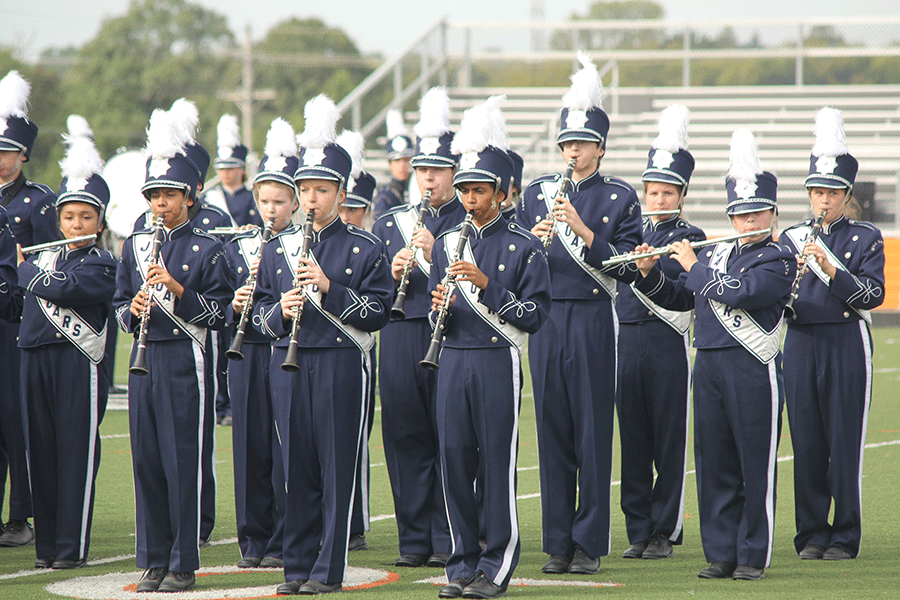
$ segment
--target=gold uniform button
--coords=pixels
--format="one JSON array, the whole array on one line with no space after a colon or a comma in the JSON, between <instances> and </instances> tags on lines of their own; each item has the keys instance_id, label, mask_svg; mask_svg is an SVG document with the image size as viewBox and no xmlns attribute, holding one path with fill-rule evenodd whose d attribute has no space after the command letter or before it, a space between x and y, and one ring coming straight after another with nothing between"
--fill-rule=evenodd
<instances>
[{"instance_id":1,"label":"gold uniform button","mask_svg":"<svg viewBox=\"0 0 900 600\"><path fill-rule=\"evenodd\" d=\"M58 339L62 338L62 334L58 332L55 335L57 339Z\"/></svg>"},{"instance_id":2,"label":"gold uniform button","mask_svg":"<svg viewBox=\"0 0 900 600\"><path fill-rule=\"evenodd\" d=\"M209 218L205 218L202 220L203 224L207 224L207 226L210 222Z\"/></svg>"},{"instance_id":3,"label":"gold uniform button","mask_svg":"<svg viewBox=\"0 0 900 600\"><path fill-rule=\"evenodd\" d=\"M609 222L609 218L608 216L604 216L602 220L604 224Z\"/></svg>"},{"instance_id":4,"label":"gold uniform button","mask_svg":"<svg viewBox=\"0 0 900 600\"><path fill-rule=\"evenodd\" d=\"M506 268L504 264L501 264L498 266L498 270L501 272L505 271L505 267Z\"/></svg>"},{"instance_id":5,"label":"gold uniform button","mask_svg":"<svg viewBox=\"0 0 900 600\"><path fill-rule=\"evenodd\" d=\"M491 342L493 343L497 343L498 339L495 335L494 337L491 338Z\"/></svg>"},{"instance_id":6,"label":"gold uniform button","mask_svg":"<svg viewBox=\"0 0 900 600\"><path fill-rule=\"evenodd\" d=\"M358 254L359 252L359 247L353 247L352 251L354 254Z\"/></svg>"},{"instance_id":7,"label":"gold uniform button","mask_svg":"<svg viewBox=\"0 0 900 600\"><path fill-rule=\"evenodd\" d=\"M594 295L598 295L599 294L599 290L596 288L595 287L592 291L593 296Z\"/></svg>"},{"instance_id":8,"label":"gold uniform button","mask_svg":"<svg viewBox=\"0 0 900 600\"><path fill-rule=\"evenodd\" d=\"M343 337L337 337L336 340L337 343L341 343L343 341L342 338Z\"/></svg>"},{"instance_id":9,"label":"gold uniform button","mask_svg":"<svg viewBox=\"0 0 900 600\"><path fill-rule=\"evenodd\" d=\"M189 265L185 264L183 265L182 266L182 270L186 272L190 269Z\"/></svg>"},{"instance_id":10,"label":"gold uniform button","mask_svg":"<svg viewBox=\"0 0 900 600\"><path fill-rule=\"evenodd\" d=\"M193 244L192 249L194 252L198 252L200 248L199 249L199 245L194 245Z\"/></svg>"},{"instance_id":11,"label":"gold uniform button","mask_svg":"<svg viewBox=\"0 0 900 600\"><path fill-rule=\"evenodd\" d=\"M509 247L509 251L513 252L514 251L516 250L516 246L514 244L510 244Z\"/></svg>"},{"instance_id":12,"label":"gold uniform button","mask_svg":"<svg viewBox=\"0 0 900 600\"><path fill-rule=\"evenodd\" d=\"M178 336L180 332L179 329L175 328L177 329L173 329L172 334Z\"/></svg>"},{"instance_id":13,"label":"gold uniform button","mask_svg":"<svg viewBox=\"0 0 900 600\"><path fill-rule=\"evenodd\" d=\"M654 313L652 311L648 311L648 316L653 316Z\"/></svg>"},{"instance_id":14,"label":"gold uniform button","mask_svg":"<svg viewBox=\"0 0 900 600\"><path fill-rule=\"evenodd\" d=\"M850 252L846 252L844 255L845 258L849 259L852 255L852 253Z\"/></svg>"},{"instance_id":15,"label":"gold uniform button","mask_svg":"<svg viewBox=\"0 0 900 600\"><path fill-rule=\"evenodd\" d=\"M850 314L848 311L845 311L843 314L844 318L849 318Z\"/></svg>"}]
</instances>

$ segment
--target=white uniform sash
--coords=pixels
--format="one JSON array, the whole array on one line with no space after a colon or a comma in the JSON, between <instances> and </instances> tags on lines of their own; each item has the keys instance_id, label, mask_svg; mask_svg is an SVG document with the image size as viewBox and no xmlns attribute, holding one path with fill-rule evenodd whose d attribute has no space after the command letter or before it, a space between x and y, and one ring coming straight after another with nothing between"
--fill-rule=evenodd
<instances>
[{"instance_id":1,"label":"white uniform sash","mask_svg":"<svg viewBox=\"0 0 900 600\"><path fill-rule=\"evenodd\" d=\"M801 253L811 232L811 226L803 226L794 228L784 232L792 242ZM840 260L824 243L820 237L816 239L816 245L823 250L828 260L836 269L849 272ZM827 286L829 286L832 278L823 271L813 256L809 256L806 260L809 269ZM871 326L872 320L870 311L865 309L858 309L848 304L848 306L856 312Z\"/></svg>"},{"instance_id":2,"label":"white uniform sash","mask_svg":"<svg viewBox=\"0 0 900 600\"><path fill-rule=\"evenodd\" d=\"M780 350L781 344L781 326L784 318L780 316L778 322L772 331L765 331L745 310L731 307L712 299L707 299L714 313L725 330L746 349L763 364L767 364L775 358ZM709 265L712 269L722 274L726 272L727 259L735 246L733 242L715 244Z\"/></svg>"},{"instance_id":3,"label":"white uniform sash","mask_svg":"<svg viewBox=\"0 0 900 600\"><path fill-rule=\"evenodd\" d=\"M638 300L643 304L660 319L680 334L683 335L689 330L692 319L692 311L675 311L664 309L655 303L632 284L631 288Z\"/></svg>"},{"instance_id":4,"label":"white uniform sash","mask_svg":"<svg viewBox=\"0 0 900 600\"><path fill-rule=\"evenodd\" d=\"M221 187L213 187L203 197L203 201L220 209L228 216L232 223L234 223L234 219L229 210L224 191Z\"/></svg>"},{"instance_id":5,"label":"white uniform sash","mask_svg":"<svg viewBox=\"0 0 900 600\"><path fill-rule=\"evenodd\" d=\"M404 241L404 246L408 245L413 235L416 222L418 218L419 210L413 209L408 209L394 213L394 220L397 225L398 231ZM430 264L425 260L423 252L421 248L413 247L415 260L419 269L424 273L426 277L430 277Z\"/></svg>"},{"instance_id":6,"label":"white uniform sash","mask_svg":"<svg viewBox=\"0 0 900 600\"><path fill-rule=\"evenodd\" d=\"M175 295L168 290L163 284L158 284L150 288L150 294L157 307L167 314L167 316L175 322L192 338L205 348L207 329L190 323L175 315ZM133 236L133 246L135 258L143 280L146 280L149 266L150 253L152 246L152 233L140 233ZM158 262L167 270L161 252L160 253Z\"/></svg>"},{"instance_id":7,"label":"white uniform sash","mask_svg":"<svg viewBox=\"0 0 900 600\"><path fill-rule=\"evenodd\" d=\"M559 238L564 242L564 247L575 263L604 289L614 302L617 294L617 287L616 280L586 263L583 258L585 251L585 243L583 239L575 234L567 224L557 223L554 226ZM554 199L559 190L560 184L557 180L539 183L541 188L548 211L548 215L553 211ZM606 243L601 240L595 239L595 243Z\"/></svg>"},{"instance_id":8,"label":"white uniform sash","mask_svg":"<svg viewBox=\"0 0 900 600\"><path fill-rule=\"evenodd\" d=\"M50 301L36 296L37 303L46 317L56 328L63 335L70 341L96 365L102 361L105 351L107 324L105 320L102 329L99 333L94 329L72 309L61 307ZM43 251L36 262L38 267L45 271L56 271L55 266L61 251L60 249ZM45 277L54 277L50 273Z\"/></svg>"},{"instance_id":9,"label":"white uniform sash","mask_svg":"<svg viewBox=\"0 0 900 600\"><path fill-rule=\"evenodd\" d=\"M480 302L478 297L480 290L470 282L462 282L457 285L457 289L465 300L483 320L518 349L520 357L524 351L528 338L528 334L520 330L504 320L496 313ZM453 258L452 254L458 246L460 231L456 230L445 234L445 251L449 265ZM468 240L464 247L461 259L477 266L471 247Z\"/></svg>"},{"instance_id":10,"label":"white uniform sash","mask_svg":"<svg viewBox=\"0 0 900 600\"><path fill-rule=\"evenodd\" d=\"M362 352L368 353L374 345L374 336L370 333L361 330L348 324L342 322L340 318L325 310L322 304L322 294L318 286L308 286L306 292L307 306L310 305L342 331L355 343ZM303 233L299 231L293 234L278 237L282 249L284 258L291 274L295 273L302 248ZM318 262L310 249L309 258L318 266Z\"/></svg>"}]
</instances>

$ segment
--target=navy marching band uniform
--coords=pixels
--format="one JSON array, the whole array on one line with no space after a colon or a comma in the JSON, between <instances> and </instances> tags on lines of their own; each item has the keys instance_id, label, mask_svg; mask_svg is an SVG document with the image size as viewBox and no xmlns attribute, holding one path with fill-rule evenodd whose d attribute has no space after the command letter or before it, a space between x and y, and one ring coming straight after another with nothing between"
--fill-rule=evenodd
<instances>
[{"instance_id":1,"label":"navy marching band uniform","mask_svg":"<svg viewBox=\"0 0 900 600\"><path fill-rule=\"evenodd\" d=\"M641 227L640 206L635 190L622 180L595 172L572 185L568 197L585 225L595 234L590 248L564 224L557 225L558 235L547 250L554 299L546 325L530 339L529 354L537 423L542 501L543 551L552 556L571 555L576 544L592 559L610 553L610 492L616 365L617 320L614 308L617 281L632 283L636 269L630 265L602 269L602 261L614 255L629 252L640 243ZM604 148L610 120L599 106L586 111L562 109L559 143L569 140L595 142ZM522 227L532 227L547 216L561 181L560 174L540 176L527 187L515 218Z\"/></svg>"},{"instance_id":2,"label":"navy marching band uniform","mask_svg":"<svg viewBox=\"0 0 900 600\"><path fill-rule=\"evenodd\" d=\"M419 554L425 560L437 553L450 554L451 542L441 478L435 398L437 374L421 368L417 363L427 353L431 332L428 317L431 307L429 276L433 268L425 259L421 250L416 248L417 265L410 271L404 307L405 319L393 319L380 333L381 350L380 354L381 372L389 375L380 378L382 433L386 463L394 502L401 558ZM422 206L405 204L390 210L375 222L372 232L383 241L391 258L408 245ZM420 167L454 169L460 158L449 149L454 138L448 123L443 123L443 129L429 132L418 138L412 164L414 169ZM453 190L452 198L435 208L429 205L423 226L436 238L462 222L466 212ZM436 107L428 103L447 100L439 91L428 92L429 102L423 99L422 110L426 113Z\"/></svg>"},{"instance_id":3,"label":"navy marching band uniform","mask_svg":"<svg viewBox=\"0 0 900 600\"><path fill-rule=\"evenodd\" d=\"M616 410L618 418L621 449L621 501L630 546L623 558L666 558L672 555L672 544L681 544L683 531L684 495L690 403L690 364L688 332L692 318L690 311L669 311L657 305L630 285L619 283L616 310L619 323ZM663 111L660 121L660 134L653 142L642 178L648 203L650 189L661 197L674 186L680 195L679 209L683 203L694 167L694 159L686 148L688 109L675 104ZM655 247L663 247L679 240L698 241L706 239L704 232L677 215L672 216L646 217L643 222L643 242ZM677 261L663 256L658 262L665 275L675 280L682 270Z\"/></svg>"},{"instance_id":4,"label":"navy marching band uniform","mask_svg":"<svg viewBox=\"0 0 900 600\"><path fill-rule=\"evenodd\" d=\"M757 243L723 242L701 250L692 269L670 280L656 264L646 278L638 277L636 288L658 305L671 310L695 309L694 346L697 350L693 371L695 456L702 542L707 562L728 565L711 577L731 577L737 566L759 569L759 579L771 560L775 505L776 455L780 431L780 416L784 401L780 345L782 315L797 265L792 255L768 235ZM776 179L765 171L752 180L727 178L728 215L775 209Z\"/></svg>"},{"instance_id":5,"label":"navy marching band uniform","mask_svg":"<svg viewBox=\"0 0 900 600\"><path fill-rule=\"evenodd\" d=\"M530 232L500 216L499 210L491 221L480 227L472 222L461 256L454 257L464 225L452 229L440 236L433 245L428 290L435 290L455 258L474 264L489 280L483 291L468 281L459 282L444 325L437 383L436 406L442 476L453 549L445 566L449 585L441 590L441 598L468 594L472 585L493 596L506 589L518 562L521 546L516 505L516 470L522 374L521 359L529 334L535 334L546 320L551 300L550 280L546 258L540 241ZM508 194L513 165L505 150L483 141L467 130L483 109L494 128L503 127L499 108L494 113L486 104L469 109L463 117L462 130L473 146L458 143L463 136L456 137L450 150L461 155L461 167L454 177L454 186L484 182L491 183L496 193ZM476 478L482 478L483 504L481 516L474 488ZM482 521L486 546L479 545ZM437 313L433 310L429 316L433 324Z\"/></svg>"},{"instance_id":6,"label":"navy marching band uniform","mask_svg":"<svg viewBox=\"0 0 900 600\"><path fill-rule=\"evenodd\" d=\"M833 278L823 271L813 257L809 258L809 268L800 283L784 343L784 363L787 405L795 462L794 477L796 528L795 546L799 553L809 546L819 547L811 558L853 558L860 552L862 466L872 381L871 311L884 301L884 244L880 231L871 224L840 216L823 226L816 241L836 270ZM850 195L858 167L856 159L847 152L834 156L820 156L814 146L806 186L845 190ZM811 231L812 220L788 228L781 239L794 253L800 255ZM822 136L817 115L816 144ZM828 522L833 497L833 523Z\"/></svg>"},{"instance_id":7,"label":"navy marching band uniform","mask_svg":"<svg viewBox=\"0 0 900 600\"><path fill-rule=\"evenodd\" d=\"M271 239L263 251L254 298L254 326L274 340L270 371L271 388L285 467L287 491L283 550L285 585L294 589L313 582L338 589L345 576L351 511L355 489L355 476L371 374L368 358L375 332L387 322L393 284L383 245L375 236L340 221L335 203L333 220L314 234L308 257L315 260L331 283L327 295L316 289L307 289L299 330L297 359L300 371L290 373L280 368L289 346L292 320L284 321L280 304L281 294L294 288L294 279L303 238L298 227L290 227ZM323 147L301 148L299 168L293 179L335 179L339 190L345 185L351 169L350 156L332 141ZM318 121L310 112L311 102L323 103L324 98L315 98L307 104L307 123Z\"/></svg>"},{"instance_id":8,"label":"navy marching band uniform","mask_svg":"<svg viewBox=\"0 0 900 600\"><path fill-rule=\"evenodd\" d=\"M227 208L227 214L235 226L253 225L263 227L262 219L257 211L252 191L243 185L232 193L220 185L208 190L203 197L203 201L209 205L214 206L223 212L221 203Z\"/></svg>"},{"instance_id":9,"label":"navy marching band uniform","mask_svg":"<svg viewBox=\"0 0 900 600\"><path fill-rule=\"evenodd\" d=\"M388 112L387 119L388 130L387 135L386 151L389 162L413 157L418 151L411 138L403 125L402 114L398 111L393 110ZM408 195L409 177L403 181L392 176L389 182L377 190L374 200L374 215L376 219L380 217L391 209L408 203Z\"/></svg>"}]
</instances>

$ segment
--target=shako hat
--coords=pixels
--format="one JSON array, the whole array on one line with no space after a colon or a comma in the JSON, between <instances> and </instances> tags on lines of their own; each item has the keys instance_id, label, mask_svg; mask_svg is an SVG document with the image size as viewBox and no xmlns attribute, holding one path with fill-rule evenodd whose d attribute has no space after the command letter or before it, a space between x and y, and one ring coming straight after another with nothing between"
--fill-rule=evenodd
<instances>
[{"instance_id":1,"label":"shako hat","mask_svg":"<svg viewBox=\"0 0 900 600\"><path fill-rule=\"evenodd\" d=\"M70 115L67 120L68 133L62 135L67 147L66 156L59 162L63 177L56 201L57 210L65 203L74 201L87 203L96 206L101 222L104 218L106 207L110 199L110 189L101 174L104 163L94 143L93 134L86 119L78 115Z\"/></svg>"},{"instance_id":2,"label":"shako hat","mask_svg":"<svg viewBox=\"0 0 900 600\"><path fill-rule=\"evenodd\" d=\"M500 105L507 97L501 95L489 97L486 102L466 110L462 119L460 131L455 135L451 150L460 156L460 166L453 179L454 186L467 182L489 182L508 196L514 165L508 153L509 142Z\"/></svg>"},{"instance_id":3,"label":"shako hat","mask_svg":"<svg viewBox=\"0 0 900 600\"><path fill-rule=\"evenodd\" d=\"M214 167L218 169L229 168L245 168L248 152L248 148L241 143L239 126L237 117L230 114L225 114L220 117L217 127L217 153L214 162Z\"/></svg>"},{"instance_id":4,"label":"shako hat","mask_svg":"<svg viewBox=\"0 0 900 600\"><path fill-rule=\"evenodd\" d=\"M674 103L661 113L659 124L659 136L653 141L649 154L647 167L642 176L642 182L659 182L673 184L682 187L685 194L695 165L694 159L687 149L688 143L687 127L690 114L688 108Z\"/></svg>"},{"instance_id":5,"label":"shako hat","mask_svg":"<svg viewBox=\"0 0 900 600\"><path fill-rule=\"evenodd\" d=\"M858 161L850 154L846 145L842 114L840 110L824 106L817 114L815 120L815 136L816 140L811 152L809 174L805 181L806 188L817 187L839 189L845 188L852 190L858 169Z\"/></svg>"},{"instance_id":6,"label":"shako hat","mask_svg":"<svg viewBox=\"0 0 900 600\"><path fill-rule=\"evenodd\" d=\"M777 212L776 194L777 190L777 179L772 173L764 171L758 157L756 139L748 129L738 129L733 133L730 146L730 166L725 182L728 202L725 212L730 216L763 210L773 209Z\"/></svg>"}]
</instances>

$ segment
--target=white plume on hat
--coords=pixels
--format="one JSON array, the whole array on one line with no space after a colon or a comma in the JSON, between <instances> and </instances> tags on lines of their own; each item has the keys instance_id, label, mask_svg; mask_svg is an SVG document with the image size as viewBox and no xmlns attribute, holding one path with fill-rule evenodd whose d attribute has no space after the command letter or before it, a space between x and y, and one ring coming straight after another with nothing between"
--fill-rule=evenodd
<instances>
[{"instance_id":1,"label":"white plume on hat","mask_svg":"<svg viewBox=\"0 0 900 600\"><path fill-rule=\"evenodd\" d=\"M364 157L364 138L360 133L348 130L344 130L336 139L336 143L347 151L352 160L352 165L350 174L351 178L356 179L363 171L362 165Z\"/></svg>"},{"instance_id":2,"label":"white plume on hat","mask_svg":"<svg viewBox=\"0 0 900 600\"><path fill-rule=\"evenodd\" d=\"M305 127L304 131L297 136L297 144L304 148L324 148L334 142L336 133L336 124L340 117L340 113L331 99L324 94L320 94L307 102L304 109Z\"/></svg>"},{"instance_id":3,"label":"white plume on hat","mask_svg":"<svg viewBox=\"0 0 900 600\"><path fill-rule=\"evenodd\" d=\"M587 111L592 108L602 108L602 97L603 89L601 80L596 67L587 54L579 50L576 57L582 65L581 69L570 77L572 83L570 89L562 98L563 105L566 109Z\"/></svg>"},{"instance_id":4,"label":"white plume on hat","mask_svg":"<svg viewBox=\"0 0 900 600\"><path fill-rule=\"evenodd\" d=\"M667 151L673 154L688 147L688 135L687 128L690 117L690 110L683 105L673 104L662 111L659 122L659 134L650 147Z\"/></svg>"},{"instance_id":5,"label":"white plume on hat","mask_svg":"<svg viewBox=\"0 0 900 600\"><path fill-rule=\"evenodd\" d=\"M416 136L420 138L438 137L450 131L449 106L449 98L446 88L439 85L428 90L420 100L420 118L414 129Z\"/></svg>"},{"instance_id":6,"label":"white plume on hat","mask_svg":"<svg viewBox=\"0 0 900 600\"><path fill-rule=\"evenodd\" d=\"M147 144L144 151L147 158L157 158L166 159L174 157L178 153L184 153L184 143L179 135L174 132L175 124L173 114L163 109L155 109L150 117L147 132Z\"/></svg>"},{"instance_id":7,"label":"white plume on hat","mask_svg":"<svg viewBox=\"0 0 900 600\"><path fill-rule=\"evenodd\" d=\"M180 98L173 103L170 110L172 117L172 122L173 132L182 147L195 143L195 137L197 128L199 124L199 112L195 103L185 98Z\"/></svg>"},{"instance_id":8,"label":"white plume on hat","mask_svg":"<svg viewBox=\"0 0 900 600\"><path fill-rule=\"evenodd\" d=\"M756 141L752 132L744 127L733 132L730 147L730 166L727 177L739 181L747 181L754 182L757 176L763 173L763 169L759 159Z\"/></svg>"},{"instance_id":9,"label":"white plume on hat","mask_svg":"<svg viewBox=\"0 0 900 600\"><path fill-rule=\"evenodd\" d=\"M30 84L21 76L17 70L12 70L0 80L0 118L13 117L23 118L27 117L27 105L31 88Z\"/></svg>"},{"instance_id":10,"label":"white plume on hat","mask_svg":"<svg viewBox=\"0 0 900 600\"><path fill-rule=\"evenodd\" d=\"M845 140L845 133L843 127L843 118L840 110L829 107L825 107L819 110L815 118L815 142L811 154L818 157L825 156L835 157L849 153Z\"/></svg>"},{"instance_id":11,"label":"white plume on hat","mask_svg":"<svg viewBox=\"0 0 900 600\"><path fill-rule=\"evenodd\" d=\"M101 173L104 163L96 147L92 138L93 133L85 119L78 115L70 115L67 120L68 133L61 134L68 147L65 157L59 162L62 172L62 177L70 179L82 179L86 180L95 174Z\"/></svg>"},{"instance_id":12,"label":"white plume on hat","mask_svg":"<svg viewBox=\"0 0 900 600\"><path fill-rule=\"evenodd\" d=\"M278 117L272 121L271 125L266 137L266 143L264 152L267 157L280 156L297 156L297 146L293 127L285 119Z\"/></svg>"},{"instance_id":13,"label":"white plume on hat","mask_svg":"<svg viewBox=\"0 0 900 600\"><path fill-rule=\"evenodd\" d=\"M408 136L409 134L408 130L404 122L403 116L401 111L397 109L389 109L386 115L386 121L387 137L389 140L399 136Z\"/></svg>"},{"instance_id":14,"label":"white plume on hat","mask_svg":"<svg viewBox=\"0 0 900 600\"><path fill-rule=\"evenodd\" d=\"M217 125L217 147L228 148L233 148L241 144L240 133L240 129L237 117L231 114L223 114L220 119Z\"/></svg>"},{"instance_id":15,"label":"white plume on hat","mask_svg":"<svg viewBox=\"0 0 900 600\"><path fill-rule=\"evenodd\" d=\"M451 147L451 152L458 154L483 151L487 146L493 146L507 151L510 147L504 118L499 107L506 98L505 94L489 97L484 103L467 109L464 113L461 123L461 129L454 137Z\"/></svg>"}]
</instances>

